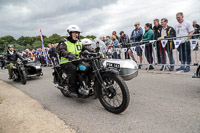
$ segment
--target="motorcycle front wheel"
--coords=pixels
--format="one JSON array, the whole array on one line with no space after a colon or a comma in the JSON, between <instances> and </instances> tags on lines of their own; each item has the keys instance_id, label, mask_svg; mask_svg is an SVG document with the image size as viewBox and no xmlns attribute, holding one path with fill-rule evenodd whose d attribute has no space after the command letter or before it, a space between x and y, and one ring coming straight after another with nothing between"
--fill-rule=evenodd
<instances>
[{"instance_id":1,"label":"motorcycle front wheel","mask_svg":"<svg viewBox=\"0 0 200 133\"><path fill-rule=\"evenodd\" d=\"M118 75L114 74L106 73L102 75L102 79L103 79L105 86L106 84L106 89L100 88L98 90L98 95L97 93L100 102L106 110L115 114L117 114L121 113L126 110L129 104L130 98L130 96L128 88L126 84L122 78Z\"/></svg>"},{"instance_id":2,"label":"motorcycle front wheel","mask_svg":"<svg viewBox=\"0 0 200 133\"><path fill-rule=\"evenodd\" d=\"M25 71L21 71L21 83L25 85L27 81L27 75Z\"/></svg>"}]
</instances>

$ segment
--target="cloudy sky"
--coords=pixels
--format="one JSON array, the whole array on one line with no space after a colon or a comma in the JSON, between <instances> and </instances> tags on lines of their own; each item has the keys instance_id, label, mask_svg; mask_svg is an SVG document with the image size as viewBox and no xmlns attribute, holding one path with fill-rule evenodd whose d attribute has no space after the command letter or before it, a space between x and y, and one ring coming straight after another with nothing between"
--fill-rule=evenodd
<instances>
[{"instance_id":1,"label":"cloudy sky","mask_svg":"<svg viewBox=\"0 0 200 133\"><path fill-rule=\"evenodd\" d=\"M173 26L177 23L175 16L177 12L183 12L186 20L193 21L195 18L199 24L200 22L200 0L139 0L73 0L0 0L0 36L10 35L15 37L16 39L21 36L36 36L40 34L39 31L41 27L44 35L50 36L55 33L62 35L66 35L66 28L71 24L75 24L79 26L82 31L82 35L97 35L95 36L111 35L112 31L116 30L118 34L122 30L129 35L130 35L134 27L134 21L140 21L142 27L144 27L144 24L148 22L153 23L153 18L158 18L160 19L164 17L168 18L169 22L169 25Z\"/></svg>"}]
</instances>

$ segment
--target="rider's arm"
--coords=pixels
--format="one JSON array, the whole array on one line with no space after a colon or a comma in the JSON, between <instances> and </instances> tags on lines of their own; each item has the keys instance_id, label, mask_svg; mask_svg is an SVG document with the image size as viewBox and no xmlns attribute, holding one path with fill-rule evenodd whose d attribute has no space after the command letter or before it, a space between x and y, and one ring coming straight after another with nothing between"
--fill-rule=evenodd
<instances>
[{"instance_id":1,"label":"rider's arm","mask_svg":"<svg viewBox=\"0 0 200 133\"><path fill-rule=\"evenodd\" d=\"M61 41L59 45L59 56L62 57L69 57L67 56L71 54L71 53L67 51L67 47L65 43Z\"/></svg>"},{"instance_id":2,"label":"rider's arm","mask_svg":"<svg viewBox=\"0 0 200 133\"><path fill-rule=\"evenodd\" d=\"M22 56L20 56L17 52L16 54L17 58L18 58L23 61L24 59L23 60Z\"/></svg>"}]
</instances>

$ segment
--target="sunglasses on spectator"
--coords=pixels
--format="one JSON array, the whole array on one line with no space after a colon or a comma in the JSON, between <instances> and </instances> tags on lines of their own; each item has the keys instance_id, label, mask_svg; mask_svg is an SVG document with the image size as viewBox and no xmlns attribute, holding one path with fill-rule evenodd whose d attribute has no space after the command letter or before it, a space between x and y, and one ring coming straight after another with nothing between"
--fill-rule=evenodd
<instances>
[{"instance_id":1,"label":"sunglasses on spectator","mask_svg":"<svg viewBox=\"0 0 200 133\"><path fill-rule=\"evenodd\" d=\"M139 25L137 24L133 25L135 26Z\"/></svg>"}]
</instances>

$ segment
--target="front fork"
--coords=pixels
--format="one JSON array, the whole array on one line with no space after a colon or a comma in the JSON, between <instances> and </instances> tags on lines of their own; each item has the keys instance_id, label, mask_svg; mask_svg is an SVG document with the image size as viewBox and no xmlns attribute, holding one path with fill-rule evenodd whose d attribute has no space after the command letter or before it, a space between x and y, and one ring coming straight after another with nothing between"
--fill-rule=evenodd
<instances>
[{"instance_id":1,"label":"front fork","mask_svg":"<svg viewBox=\"0 0 200 133\"><path fill-rule=\"evenodd\" d=\"M115 92L113 85L112 87L112 84L106 83L109 85L107 86L102 78L100 71L105 71L106 74L106 70L102 70L105 69L102 64L99 65L103 67L100 67L100 70L97 66L95 60L93 62L93 67L94 73L98 82L101 86L103 89L103 90L109 98L114 98L112 97L116 94L116 90ZM115 75L116 73L113 72ZM113 71L109 71L111 72Z\"/></svg>"}]
</instances>

